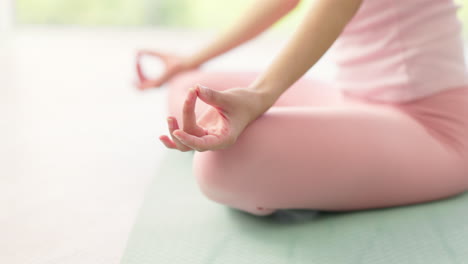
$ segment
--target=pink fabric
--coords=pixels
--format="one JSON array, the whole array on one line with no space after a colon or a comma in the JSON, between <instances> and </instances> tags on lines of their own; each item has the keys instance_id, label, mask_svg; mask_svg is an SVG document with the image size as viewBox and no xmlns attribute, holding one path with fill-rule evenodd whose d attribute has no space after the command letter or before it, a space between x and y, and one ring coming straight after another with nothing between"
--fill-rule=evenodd
<instances>
[{"instance_id":1,"label":"pink fabric","mask_svg":"<svg viewBox=\"0 0 468 264\"><path fill-rule=\"evenodd\" d=\"M303 78L287 91L270 110L250 125L232 147L219 151L197 152L194 157L193 166L195 176L203 193L214 201L258 215L270 214L277 209L301 208L329 210L352 210L403 205L439 199L465 191L468 187L468 86L437 93L427 97L405 103L376 103L370 100L346 96L324 84ZM179 77L171 83L169 98L169 112L180 120L182 105L187 89L195 83L200 83L211 88L221 90L249 84L257 75L249 73L214 73L192 72ZM196 104L198 113L207 106L200 102Z\"/></svg>"},{"instance_id":2,"label":"pink fabric","mask_svg":"<svg viewBox=\"0 0 468 264\"><path fill-rule=\"evenodd\" d=\"M331 52L339 67L335 85L351 96L370 98L375 101L388 102L402 102L417 99L444 90L460 87L468 84L463 51L463 44L461 35L462 27L457 18L457 8L452 0L364 0L361 8L345 29L335 44Z\"/></svg>"}]
</instances>

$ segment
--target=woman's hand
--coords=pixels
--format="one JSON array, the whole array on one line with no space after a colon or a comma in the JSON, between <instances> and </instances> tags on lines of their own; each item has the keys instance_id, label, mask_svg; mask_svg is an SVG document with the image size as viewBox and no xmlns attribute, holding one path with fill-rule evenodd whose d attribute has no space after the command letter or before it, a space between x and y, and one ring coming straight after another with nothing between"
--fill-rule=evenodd
<instances>
[{"instance_id":1,"label":"woman's hand","mask_svg":"<svg viewBox=\"0 0 468 264\"><path fill-rule=\"evenodd\" d=\"M161 136L160 139L168 148L177 149L181 151L195 150L202 151L222 149L226 148L235 143L239 136L249 124L268 109L262 106L260 94L256 91L244 88L235 88L223 91L218 91L199 86L197 87L189 89L186 100L183 107L183 129L179 128L177 120L173 117L168 118L169 129L172 140L166 135ZM195 106L197 98L212 106L200 116L197 122L195 114Z\"/></svg>"},{"instance_id":2,"label":"woman's hand","mask_svg":"<svg viewBox=\"0 0 468 264\"><path fill-rule=\"evenodd\" d=\"M138 77L138 81L136 85L140 90L161 86L172 78L176 75L182 72L197 68L197 67L190 65L185 58L160 52L147 50L141 50L137 52L136 61L136 69ZM159 76L150 80L143 72L141 65L141 58L144 56L148 56L155 57L159 59L164 63L165 69L163 73Z\"/></svg>"}]
</instances>

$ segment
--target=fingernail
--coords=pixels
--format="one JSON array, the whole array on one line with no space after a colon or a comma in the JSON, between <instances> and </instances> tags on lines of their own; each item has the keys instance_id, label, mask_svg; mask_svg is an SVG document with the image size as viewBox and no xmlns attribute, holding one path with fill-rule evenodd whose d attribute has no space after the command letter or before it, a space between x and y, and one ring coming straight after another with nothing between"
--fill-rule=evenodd
<instances>
[{"instance_id":1,"label":"fingernail","mask_svg":"<svg viewBox=\"0 0 468 264\"><path fill-rule=\"evenodd\" d=\"M168 125L171 130L173 126L173 123L172 118L167 118Z\"/></svg>"},{"instance_id":2,"label":"fingernail","mask_svg":"<svg viewBox=\"0 0 468 264\"><path fill-rule=\"evenodd\" d=\"M174 135L176 139L183 143L185 142L179 137L175 135Z\"/></svg>"},{"instance_id":3,"label":"fingernail","mask_svg":"<svg viewBox=\"0 0 468 264\"><path fill-rule=\"evenodd\" d=\"M207 87L203 85L199 84L197 84L198 87L202 89L207 89Z\"/></svg>"},{"instance_id":4,"label":"fingernail","mask_svg":"<svg viewBox=\"0 0 468 264\"><path fill-rule=\"evenodd\" d=\"M188 94L196 94L196 92L194 88L189 88L188 92L190 93Z\"/></svg>"}]
</instances>

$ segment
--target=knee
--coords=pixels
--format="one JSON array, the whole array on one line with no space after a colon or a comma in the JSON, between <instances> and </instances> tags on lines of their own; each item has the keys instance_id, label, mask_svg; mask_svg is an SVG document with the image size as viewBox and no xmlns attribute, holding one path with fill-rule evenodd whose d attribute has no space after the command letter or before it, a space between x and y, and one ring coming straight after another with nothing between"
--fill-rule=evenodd
<instances>
[{"instance_id":1,"label":"knee","mask_svg":"<svg viewBox=\"0 0 468 264\"><path fill-rule=\"evenodd\" d=\"M259 199L257 190L250 185L251 174L236 163L236 160L231 157L229 152L197 152L194 157L193 164L193 172L201 191L206 197L215 202L253 214L258 215L268 215L274 212L275 210L265 206L264 199Z\"/></svg>"},{"instance_id":2,"label":"knee","mask_svg":"<svg viewBox=\"0 0 468 264\"><path fill-rule=\"evenodd\" d=\"M244 203L253 202L256 200L250 180L249 179L253 177L247 168L248 164L241 162L237 156L238 153L229 150L216 151L198 152L194 155L193 164L193 173L201 191L205 196L214 201L224 204L234 206L240 202Z\"/></svg>"},{"instance_id":3,"label":"knee","mask_svg":"<svg viewBox=\"0 0 468 264\"><path fill-rule=\"evenodd\" d=\"M209 151L207 152L196 152L193 161L193 173L196 180L202 193L210 199L223 204L227 193L232 193L231 187L228 180L229 176L229 171L226 167L225 160L220 152Z\"/></svg>"}]
</instances>

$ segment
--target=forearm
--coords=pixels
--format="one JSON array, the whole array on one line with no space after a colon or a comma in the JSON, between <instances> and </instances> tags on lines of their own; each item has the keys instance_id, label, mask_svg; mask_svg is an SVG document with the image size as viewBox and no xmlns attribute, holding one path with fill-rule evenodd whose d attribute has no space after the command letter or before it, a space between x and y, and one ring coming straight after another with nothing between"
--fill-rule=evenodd
<instances>
[{"instance_id":1,"label":"forearm","mask_svg":"<svg viewBox=\"0 0 468 264\"><path fill-rule=\"evenodd\" d=\"M263 107L265 111L275 102L282 93L286 90L314 65L330 47L340 34L346 25L358 10L362 0L317 0L310 9L303 21L286 46L275 59L268 69L249 87L259 92L261 95Z\"/></svg>"},{"instance_id":2,"label":"forearm","mask_svg":"<svg viewBox=\"0 0 468 264\"><path fill-rule=\"evenodd\" d=\"M242 44L258 35L267 29L282 17L294 8L300 0L258 0L253 2L252 6L239 18L236 21L233 25L226 30L212 42L204 48L192 56L187 58L187 63L193 67L196 67L215 57L220 55Z\"/></svg>"}]
</instances>

